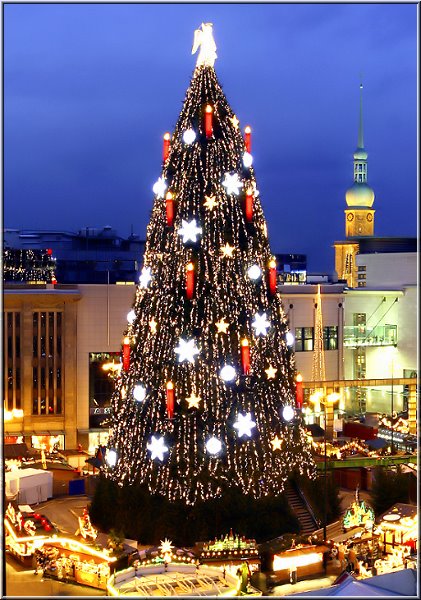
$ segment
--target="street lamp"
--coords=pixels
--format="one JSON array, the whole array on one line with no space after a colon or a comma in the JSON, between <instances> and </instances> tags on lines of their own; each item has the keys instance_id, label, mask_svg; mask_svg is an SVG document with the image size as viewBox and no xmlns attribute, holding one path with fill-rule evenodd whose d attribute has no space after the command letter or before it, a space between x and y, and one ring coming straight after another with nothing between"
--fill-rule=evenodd
<instances>
[{"instance_id":1,"label":"street lamp","mask_svg":"<svg viewBox=\"0 0 421 600\"><path fill-rule=\"evenodd\" d=\"M314 394L310 395L310 401L313 403L323 404L325 409L324 430L324 508L323 531L323 540L326 541L327 535L326 531L327 525L327 438L326 434L329 417L333 417L333 406L340 398L340 394L335 392L331 393L326 396L320 391L316 391Z\"/></svg>"},{"instance_id":2,"label":"street lamp","mask_svg":"<svg viewBox=\"0 0 421 600\"><path fill-rule=\"evenodd\" d=\"M391 454L394 455L394 426L393 422L394 406L394 359L396 352L396 345L390 347L391 363Z\"/></svg>"}]
</instances>

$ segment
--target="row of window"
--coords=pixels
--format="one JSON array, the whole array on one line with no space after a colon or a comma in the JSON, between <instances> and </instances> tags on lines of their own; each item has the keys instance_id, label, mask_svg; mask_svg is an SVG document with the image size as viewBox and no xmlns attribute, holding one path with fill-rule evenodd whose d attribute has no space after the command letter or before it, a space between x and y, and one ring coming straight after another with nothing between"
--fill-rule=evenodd
<instances>
[{"instance_id":1,"label":"row of window","mask_svg":"<svg viewBox=\"0 0 421 600\"><path fill-rule=\"evenodd\" d=\"M38 311L33 313L32 376L32 415L53 415L62 414L63 410L62 353L62 313L57 311ZM21 366L20 361L21 353L20 312L7 311L5 316L7 325L4 330L4 363L5 367L4 390L5 408L10 411L14 409L21 409ZM91 378L90 394L100 406L110 397L112 383L101 368L102 360L91 360L90 371ZM309 327L295 328L295 352L314 351L314 327ZM338 346L338 326L329 326L323 328L323 346L325 350L336 350ZM100 355L100 359L104 359L104 355ZM117 360L117 355L112 357Z\"/></svg>"},{"instance_id":2,"label":"row of window","mask_svg":"<svg viewBox=\"0 0 421 600\"><path fill-rule=\"evenodd\" d=\"M32 340L32 415L59 415L63 413L62 388L62 313L58 311L35 311L33 315ZM6 410L22 409L21 396L21 320L20 312L6 311L5 316L6 327L4 329L4 370L7 375L4 379L4 405Z\"/></svg>"}]
</instances>

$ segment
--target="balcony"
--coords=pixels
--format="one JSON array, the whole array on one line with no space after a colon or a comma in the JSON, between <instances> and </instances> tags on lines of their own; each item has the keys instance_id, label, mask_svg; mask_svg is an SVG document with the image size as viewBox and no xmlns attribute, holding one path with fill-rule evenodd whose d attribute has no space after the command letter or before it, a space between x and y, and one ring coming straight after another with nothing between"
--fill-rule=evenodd
<instances>
[{"instance_id":1,"label":"balcony","mask_svg":"<svg viewBox=\"0 0 421 600\"><path fill-rule=\"evenodd\" d=\"M362 325L356 326L344 326L344 346L350 348L355 348L365 346L373 347L378 346L394 346L398 344L397 331L397 325L384 325L373 327Z\"/></svg>"}]
</instances>

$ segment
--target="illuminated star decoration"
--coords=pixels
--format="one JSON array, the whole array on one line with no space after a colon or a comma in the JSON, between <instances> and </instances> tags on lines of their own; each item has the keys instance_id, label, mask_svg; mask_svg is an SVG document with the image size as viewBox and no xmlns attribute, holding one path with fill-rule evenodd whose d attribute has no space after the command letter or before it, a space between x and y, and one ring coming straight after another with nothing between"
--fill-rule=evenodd
<instances>
[{"instance_id":1,"label":"illuminated star decoration","mask_svg":"<svg viewBox=\"0 0 421 600\"><path fill-rule=\"evenodd\" d=\"M255 330L255 334L258 335L266 335L267 331L266 330L270 327L270 323L267 319L266 314L266 312L265 312L261 314L255 313L254 321L252 322L252 326Z\"/></svg>"},{"instance_id":2,"label":"illuminated star decoration","mask_svg":"<svg viewBox=\"0 0 421 600\"><path fill-rule=\"evenodd\" d=\"M154 185L153 187L153 191L157 196L159 198L164 198L165 194L165 190L167 189L167 185L165 181L165 178L161 177L160 177Z\"/></svg>"},{"instance_id":3,"label":"illuminated star decoration","mask_svg":"<svg viewBox=\"0 0 421 600\"><path fill-rule=\"evenodd\" d=\"M221 254L225 257L232 257L235 248L226 243L224 247L223 245L220 249Z\"/></svg>"},{"instance_id":4,"label":"illuminated star decoration","mask_svg":"<svg viewBox=\"0 0 421 600\"><path fill-rule=\"evenodd\" d=\"M211 211L215 208L217 204L216 197L214 196L205 196L205 199L204 206Z\"/></svg>"},{"instance_id":5,"label":"illuminated star decoration","mask_svg":"<svg viewBox=\"0 0 421 600\"><path fill-rule=\"evenodd\" d=\"M194 392L192 392L190 397L185 399L188 404L188 408L199 408L199 404L201 400L201 398L197 396L196 395Z\"/></svg>"},{"instance_id":6,"label":"illuminated star decoration","mask_svg":"<svg viewBox=\"0 0 421 600\"><path fill-rule=\"evenodd\" d=\"M147 288L152 278L151 269L150 267L143 267L139 279L140 286L143 288Z\"/></svg>"},{"instance_id":7,"label":"illuminated star decoration","mask_svg":"<svg viewBox=\"0 0 421 600\"><path fill-rule=\"evenodd\" d=\"M252 421L250 413L243 414L239 413L238 415L238 419L233 425L238 431L238 436L241 437L244 435L251 437L252 433L251 431L257 424L253 421Z\"/></svg>"},{"instance_id":8,"label":"illuminated star decoration","mask_svg":"<svg viewBox=\"0 0 421 600\"><path fill-rule=\"evenodd\" d=\"M256 186L256 182L254 181L252 181L251 184L252 188L252 192L255 198L257 198L259 195L259 191Z\"/></svg>"},{"instance_id":9,"label":"illuminated star decoration","mask_svg":"<svg viewBox=\"0 0 421 600\"><path fill-rule=\"evenodd\" d=\"M160 549L163 554L170 553L172 553L171 552L173 548L172 541L171 541L166 538L165 539L163 542L161 539L161 544Z\"/></svg>"},{"instance_id":10,"label":"illuminated star decoration","mask_svg":"<svg viewBox=\"0 0 421 600\"><path fill-rule=\"evenodd\" d=\"M151 453L151 459L153 460L157 458L162 461L164 460L164 453L168 451L168 447L164 443L164 437L157 438L159 437L151 436L151 443L147 444L147 448Z\"/></svg>"},{"instance_id":11,"label":"illuminated star decoration","mask_svg":"<svg viewBox=\"0 0 421 600\"><path fill-rule=\"evenodd\" d=\"M152 333L156 333L157 327L157 323L154 318L153 316L152 318L149 322L149 326Z\"/></svg>"},{"instance_id":12,"label":"illuminated star decoration","mask_svg":"<svg viewBox=\"0 0 421 600\"><path fill-rule=\"evenodd\" d=\"M274 438L270 443L272 444L273 448L274 451L281 448L283 440L276 435Z\"/></svg>"},{"instance_id":13,"label":"illuminated star decoration","mask_svg":"<svg viewBox=\"0 0 421 600\"><path fill-rule=\"evenodd\" d=\"M277 371L277 369L276 369L270 365L265 371L268 379L274 379Z\"/></svg>"},{"instance_id":14,"label":"illuminated star decoration","mask_svg":"<svg viewBox=\"0 0 421 600\"><path fill-rule=\"evenodd\" d=\"M235 114L233 117L229 118L229 119L231 122L234 129L237 129L239 125L239 121Z\"/></svg>"},{"instance_id":15,"label":"illuminated star decoration","mask_svg":"<svg viewBox=\"0 0 421 600\"><path fill-rule=\"evenodd\" d=\"M223 186L226 187L226 194L232 194L239 195L239 190L243 187L243 183L239 179L238 173L231 174L226 172L224 181L222 183Z\"/></svg>"},{"instance_id":16,"label":"illuminated star decoration","mask_svg":"<svg viewBox=\"0 0 421 600\"><path fill-rule=\"evenodd\" d=\"M183 238L183 244L189 241L196 242L197 240L197 236L202 233L202 228L197 227L196 219L193 219L189 222L182 219L182 227L177 231Z\"/></svg>"},{"instance_id":17,"label":"illuminated star decoration","mask_svg":"<svg viewBox=\"0 0 421 600\"><path fill-rule=\"evenodd\" d=\"M179 355L178 360L180 363L186 360L189 362L194 363L194 356L199 354L199 349L196 347L194 339L184 340L181 337L179 341L179 346L175 349L175 353Z\"/></svg>"},{"instance_id":18,"label":"illuminated star decoration","mask_svg":"<svg viewBox=\"0 0 421 600\"><path fill-rule=\"evenodd\" d=\"M218 330L218 333L227 333L227 329L229 325L224 319L221 319L220 321L216 323L216 326Z\"/></svg>"}]
</instances>

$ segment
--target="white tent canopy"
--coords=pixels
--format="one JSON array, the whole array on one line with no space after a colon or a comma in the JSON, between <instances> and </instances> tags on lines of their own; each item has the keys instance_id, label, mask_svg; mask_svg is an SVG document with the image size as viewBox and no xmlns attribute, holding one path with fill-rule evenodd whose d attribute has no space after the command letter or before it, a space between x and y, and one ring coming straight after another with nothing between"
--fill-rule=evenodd
<instances>
[{"instance_id":1,"label":"white tent canopy","mask_svg":"<svg viewBox=\"0 0 421 600\"><path fill-rule=\"evenodd\" d=\"M5 484L6 498L9 500L16 499L19 504L26 504L30 505L45 501L53 496L53 474L48 471L29 468L27 469L20 469L5 473Z\"/></svg>"}]
</instances>

